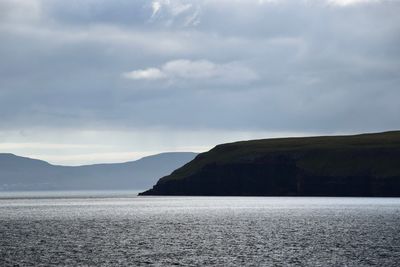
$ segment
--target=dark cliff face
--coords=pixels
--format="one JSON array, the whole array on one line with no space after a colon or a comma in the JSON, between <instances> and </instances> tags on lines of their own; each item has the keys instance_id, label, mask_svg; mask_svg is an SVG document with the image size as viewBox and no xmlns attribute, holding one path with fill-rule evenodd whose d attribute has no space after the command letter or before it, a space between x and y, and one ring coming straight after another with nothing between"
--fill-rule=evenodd
<instances>
[{"instance_id":1,"label":"dark cliff face","mask_svg":"<svg viewBox=\"0 0 400 267\"><path fill-rule=\"evenodd\" d=\"M226 196L400 196L400 132L389 132L391 133L372 134L355 136L273 139L240 142L218 146L210 151L199 155L193 161L178 169L168 176L164 177L151 189L141 195L217 195Z\"/></svg>"}]
</instances>

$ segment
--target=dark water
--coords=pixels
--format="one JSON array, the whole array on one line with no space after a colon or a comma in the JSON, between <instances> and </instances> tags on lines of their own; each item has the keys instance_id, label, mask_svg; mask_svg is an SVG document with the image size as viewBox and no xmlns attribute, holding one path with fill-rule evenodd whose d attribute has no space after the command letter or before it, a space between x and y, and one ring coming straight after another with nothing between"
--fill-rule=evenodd
<instances>
[{"instance_id":1,"label":"dark water","mask_svg":"<svg viewBox=\"0 0 400 267\"><path fill-rule=\"evenodd\" d=\"M57 196L35 198L34 197L0 199L0 266L47 266L51 265L76 266L140 266L144 265L165 266L175 265L186 266L207 265L220 266L400 266L400 199L344 198L304 198L184 197L97 197L87 198L80 196L65 198Z\"/></svg>"}]
</instances>

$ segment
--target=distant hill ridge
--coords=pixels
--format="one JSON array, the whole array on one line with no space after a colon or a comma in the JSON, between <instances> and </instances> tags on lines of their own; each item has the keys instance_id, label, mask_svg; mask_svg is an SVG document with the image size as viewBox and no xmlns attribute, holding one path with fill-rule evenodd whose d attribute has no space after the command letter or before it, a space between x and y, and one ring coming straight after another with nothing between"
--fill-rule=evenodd
<instances>
[{"instance_id":1,"label":"distant hill ridge","mask_svg":"<svg viewBox=\"0 0 400 267\"><path fill-rule=\"evenodd\" d=\"M47 162L40 160L17 156L10 153L0 153L0 191L31 190L142 190L149 187L156 182L156 178L170 173L175 169L181 166L194 158L197 153L185 152L169 152L150 156L134 161L119 163L114 163L98 164L78 166L64 166L52 165Z\"/></svg>"},{"instance_id":2,"label":"distant hill ridge","mask_svg":"<svg viewBox=\"0 0 400 267\"><path fill-rule=\"evenodd\" d=\"M332 136L267 139L237 142L219 145L207 152L200 154L192 161L175 171L170 175L161 178L153 188L142 193L142 195L201 195L296 196L400 196L400 131L393 131L381 133L346 136Z\"/></svg>"}]
</instances>

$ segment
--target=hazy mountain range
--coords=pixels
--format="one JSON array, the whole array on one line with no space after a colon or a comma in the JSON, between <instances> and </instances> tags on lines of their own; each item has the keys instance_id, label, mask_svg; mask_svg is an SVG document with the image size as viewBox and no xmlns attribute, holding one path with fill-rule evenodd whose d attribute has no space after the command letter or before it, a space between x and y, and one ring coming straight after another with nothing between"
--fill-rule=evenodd
<instances>
[{"instance_id":1,"label":"hazy mountain range","mask_svg":"<svg viewBox=\"0 0 400 267\"><path fill-rule=\"evenodd\" d=\"M146 189L152 186L159 178L168 174L177 168L192 160L196 155L196 153L186 152L174 152L172 153L163 153L142 158L138 160L124 163L100 164L77 166L59 166L40 160L17 156L13 154L5 153L0 153L0 191L33 190L137 190Z\"/></svg>"}]
</instances>

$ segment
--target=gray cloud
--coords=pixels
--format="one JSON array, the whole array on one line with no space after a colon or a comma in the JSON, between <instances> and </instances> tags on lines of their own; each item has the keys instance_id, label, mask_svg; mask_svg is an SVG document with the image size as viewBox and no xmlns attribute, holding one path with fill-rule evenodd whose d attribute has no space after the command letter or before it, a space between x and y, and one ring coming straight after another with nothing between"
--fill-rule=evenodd
<instances>
[{"instance_id":1,"label":"gray cloud","mask_svg":"<svg viewBox=\"0 0 400 267\"><path fill-rule=\"evenodd\" d=\"M16 1L2 0L0 7L0 131L40 128L46 129L95 130L116 129L122 131L132 131L159 127L173 131L190 131L198 129L205 131L270 131L326 133L388 130L400 127L399 83L400 79L400 1L351 1L347 0L305 1L278 0L274 1L195 1L155 1L69 1L55 0Z\"/></svg>"}]
</instances>

